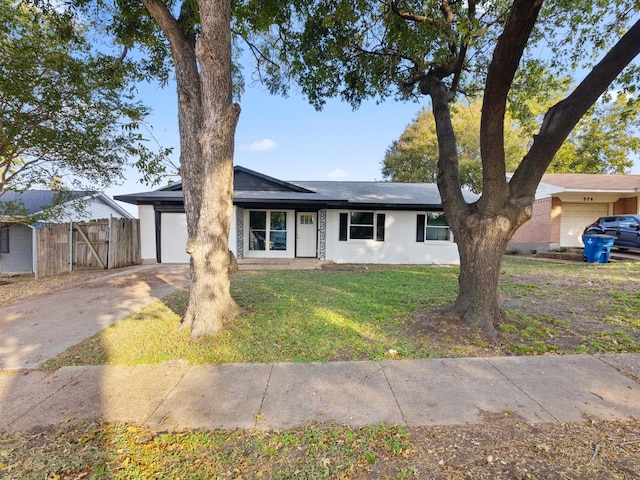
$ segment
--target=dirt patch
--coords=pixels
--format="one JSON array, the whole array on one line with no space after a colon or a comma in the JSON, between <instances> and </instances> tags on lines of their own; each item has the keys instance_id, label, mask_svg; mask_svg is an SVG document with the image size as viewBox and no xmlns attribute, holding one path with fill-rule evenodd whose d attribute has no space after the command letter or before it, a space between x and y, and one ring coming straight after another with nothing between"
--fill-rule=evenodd
<instances>
[{"instance_id":1,"label":"dirt patch","mask_svg":"<svg viewBox=\"0 0 640 480\"><path fill-rule=\"evenodd\" d=\"M204 478L237 479L312 478L355 480L390 479L494 480L521 479L636 479L640 470L640 425L637 421L621 422L592 421L546 424L528 424L515 416L504 415L487 415L485 424L410 428L375 426L358 429L342 426L307 425L284 431L186 431L176 434L152 432L141 426L84 423L60 425L9 437L0 435L0 477L15 478Z\"/></svg>"},{"instance_id":2,"label":"dirt patch","mask_svg":"<svg viewBox=\"0 0 640 480\"><path fill-rule=\"evenodd\" d=\"M640 425L637 421L623 422L598 422L594 421L547 424L529 424L508 415L495 415L484 424L471 426L453 426L411 429L411 440L414 447L412 454L411 467L417 474L415 478L453 479L591 479L636 478L640 469Z\"/></svg>"},{"instance_id":3,"label":"dirt patch","mask_svg":"<svg viewBox=\"0 0 640 480\"><path fill-rule=\"evenodd\" d=\"M561 269L553 270L553 277L539 272L503 273L501 284L501 304L507 314L507 320L497 325L498 343L492 343L483 333L468 329L455 317L442 308L431 308L419 310L406 326L409 334L424 338L436 352L444 352L444 356L482 356L584 353L640 352L640 322L637 315L640 310L640 278L636 275L625 275L623 271L596 267L592 270Z\"/></svg>"}]
</instances>

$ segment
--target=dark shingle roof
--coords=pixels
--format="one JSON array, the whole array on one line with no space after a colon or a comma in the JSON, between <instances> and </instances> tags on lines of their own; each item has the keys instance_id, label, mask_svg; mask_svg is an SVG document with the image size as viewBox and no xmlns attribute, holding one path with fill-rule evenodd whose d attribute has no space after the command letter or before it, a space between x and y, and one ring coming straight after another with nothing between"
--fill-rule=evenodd
<instances>
[{"instance_id":1,"label":"dark shingle roof","mask_svg":"<svg viewBox=\"0 0 640 480\"><path fill-rule=\"evenodd\" d=\"M77 191L60 192L48 190L28 190L23 192L9 191L4 191L0 196L0 204L4 203L6 204L10 203L15 205L19 209L21 214L30 215L40 212L46 208L51 206L55 203L65 203L72 200L85 197L90 194L89 192Z\"/></svg>"},{"instance_id":2,"label":"dark shingle roof","mask_svg":"<svg viewBox=\"0 0 640 480\"><path fill-rule=\"evenodd\" d=\"M328 197L345 201L350 204L363 205L409 206L440 205L442 200L436 184L420 183L376 182L310 181L302 181L300 182L291 182ZM476 197L471 193L466 199L473 201Z\"/></svg>"},{"instance_id":3,"label":"dark shingle roof","mask_svg":"<svg viewBox=\"0 0 640 480\"><path fill-rule=\"evenodd\" d=\"M242 184L247 186L246 176L255 174L259 181L256 186L267 183L278 186L279 190L265 189L259 186L255 189L245 189L236 187L234 194L234 203L244 206L256 206L261 204L282 205L329 206L351 208L355 207L413 209L436 208L441 207L441 198L436 184L418 183L326 181L294 181L284 182L241 167L235 167L236 175L240 173L244 176ZM160 202L181 204L183 200L181 184L173 184L170 190L166 188L150 192L118 196L114 199L134 204L140 204ZM465 190L464 195L467 201L475 201L479 196Z\"/></svg>"}]
</instances>

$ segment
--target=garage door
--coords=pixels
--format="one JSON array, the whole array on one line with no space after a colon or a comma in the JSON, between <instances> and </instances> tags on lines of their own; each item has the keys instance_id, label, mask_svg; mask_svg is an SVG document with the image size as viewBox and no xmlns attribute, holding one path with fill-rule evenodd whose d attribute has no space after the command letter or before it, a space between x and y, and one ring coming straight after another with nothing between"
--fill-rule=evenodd
<instances>
[{"instance_id":1,"label":"garage door","mask_svg":"<svg viewBox=\"0 0 640 480\"><path fill-rule=\"evenodd\" d=\"M186 251L187 236L186 217L185 213L161 213L161 263L189 263L190 258Z\"/></svg>"},{"instance_id":2,"label":"garage door","mask_svg":"<svg viewBox=\"0 0 640 480\"><path fill-rule=\"evenodd\" d=\"M561 228L561 246L566 247L583 247L582 234L586 226L592 223L599 217L608 215L608 204L571 204L563 203L562 207Z\"/></svg>"}]
</instances>

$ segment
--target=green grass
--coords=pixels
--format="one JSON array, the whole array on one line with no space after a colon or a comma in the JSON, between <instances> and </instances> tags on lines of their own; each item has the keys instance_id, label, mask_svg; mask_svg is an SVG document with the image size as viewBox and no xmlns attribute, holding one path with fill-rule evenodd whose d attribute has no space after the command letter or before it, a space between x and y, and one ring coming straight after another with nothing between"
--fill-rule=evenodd
<instances>
[{"instance_id":1,"label":"green grass","mask_svg":"<svg viewBox=\"0 0 640 480\"><path fill-rule=\"evenodd\" d=\"M430 323L433 309L453 302L457 292L458 268L424 266L380 267L315 271L282 270L278 271L240 272L233 277L232 294L244 312L233 323L216 336L206 336L192 342L189 332L178 327L188 299L186 290L179 291L86 340L42 366L48 370L64 365L101 364L155 364L179 358L197 364L295 362L401 358L423 358L507 354L575 353L640 351L640 265L633 263L603 265L555 264L507 256L503 263L501 290L504 299L509 301L510 321L498 326L501 348L492 347L482 335L468 331L455 322Z\"/></svg>"},{"instance_id":2,"label":"green grass","mask_svg":"<svg viewBox=\"0 0 640 480\"><path fill-rule=\"evenodd\" d=\"M360 429L343 426L326 426L310 425L284 431L222 431L207 432L199 431L155 434L146 429L130 425L84 424L41 435L23 435L20 441L6 441L0 434L0 471L9 475L18 474L21 480L42 479L86 478L99 479L175 479L258 478L285 479L364 478L376 470L387 478L400 478L409 471L405 456L411 449L408 430L400 426L377 425ZM381 459L391 464L380 469L375 466ZM37 437L46 437L46 445Z\"/></svg>"},{"instance_id":3,"label":"green grass","mask_svg":"<svg viewBox=\"0 0 640 480\"><path fill-rule=\"evenodd\" d=\"M374 269L365 272L299 271L267 271L238 273L233 280L232 293L244 312L235 322L218 335L191 341L188 331L178 328L188 297L186 290L179 291L88 339L47 364L44 368L54 368L63 364L135 364L158 363L173 359L184 359L196 364L268 362L305 362L344 359L385 358L389 349L393 349L408 357L427 356L419 340L408 337L405 332L406 321L419 309L442 304L455 298L457 270L453 268L408 267L396 269Z\"/></svg>"}]
</instances>

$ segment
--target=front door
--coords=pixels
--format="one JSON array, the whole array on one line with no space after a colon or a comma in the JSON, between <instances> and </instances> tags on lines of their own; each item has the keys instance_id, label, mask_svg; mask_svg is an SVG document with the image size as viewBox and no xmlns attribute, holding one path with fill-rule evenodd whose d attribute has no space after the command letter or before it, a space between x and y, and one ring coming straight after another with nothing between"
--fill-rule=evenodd
<instances>
[{"instance_id":1,"label":"front door","mask_svg":"<svg viewBox=\"0 0 640 480\"><path fill-rule=\"evenodd\" d=\"M315 258L317 255L317 212L297 212L296 233L296 257L310 257Z\"/></svg>"}]
</instances>

